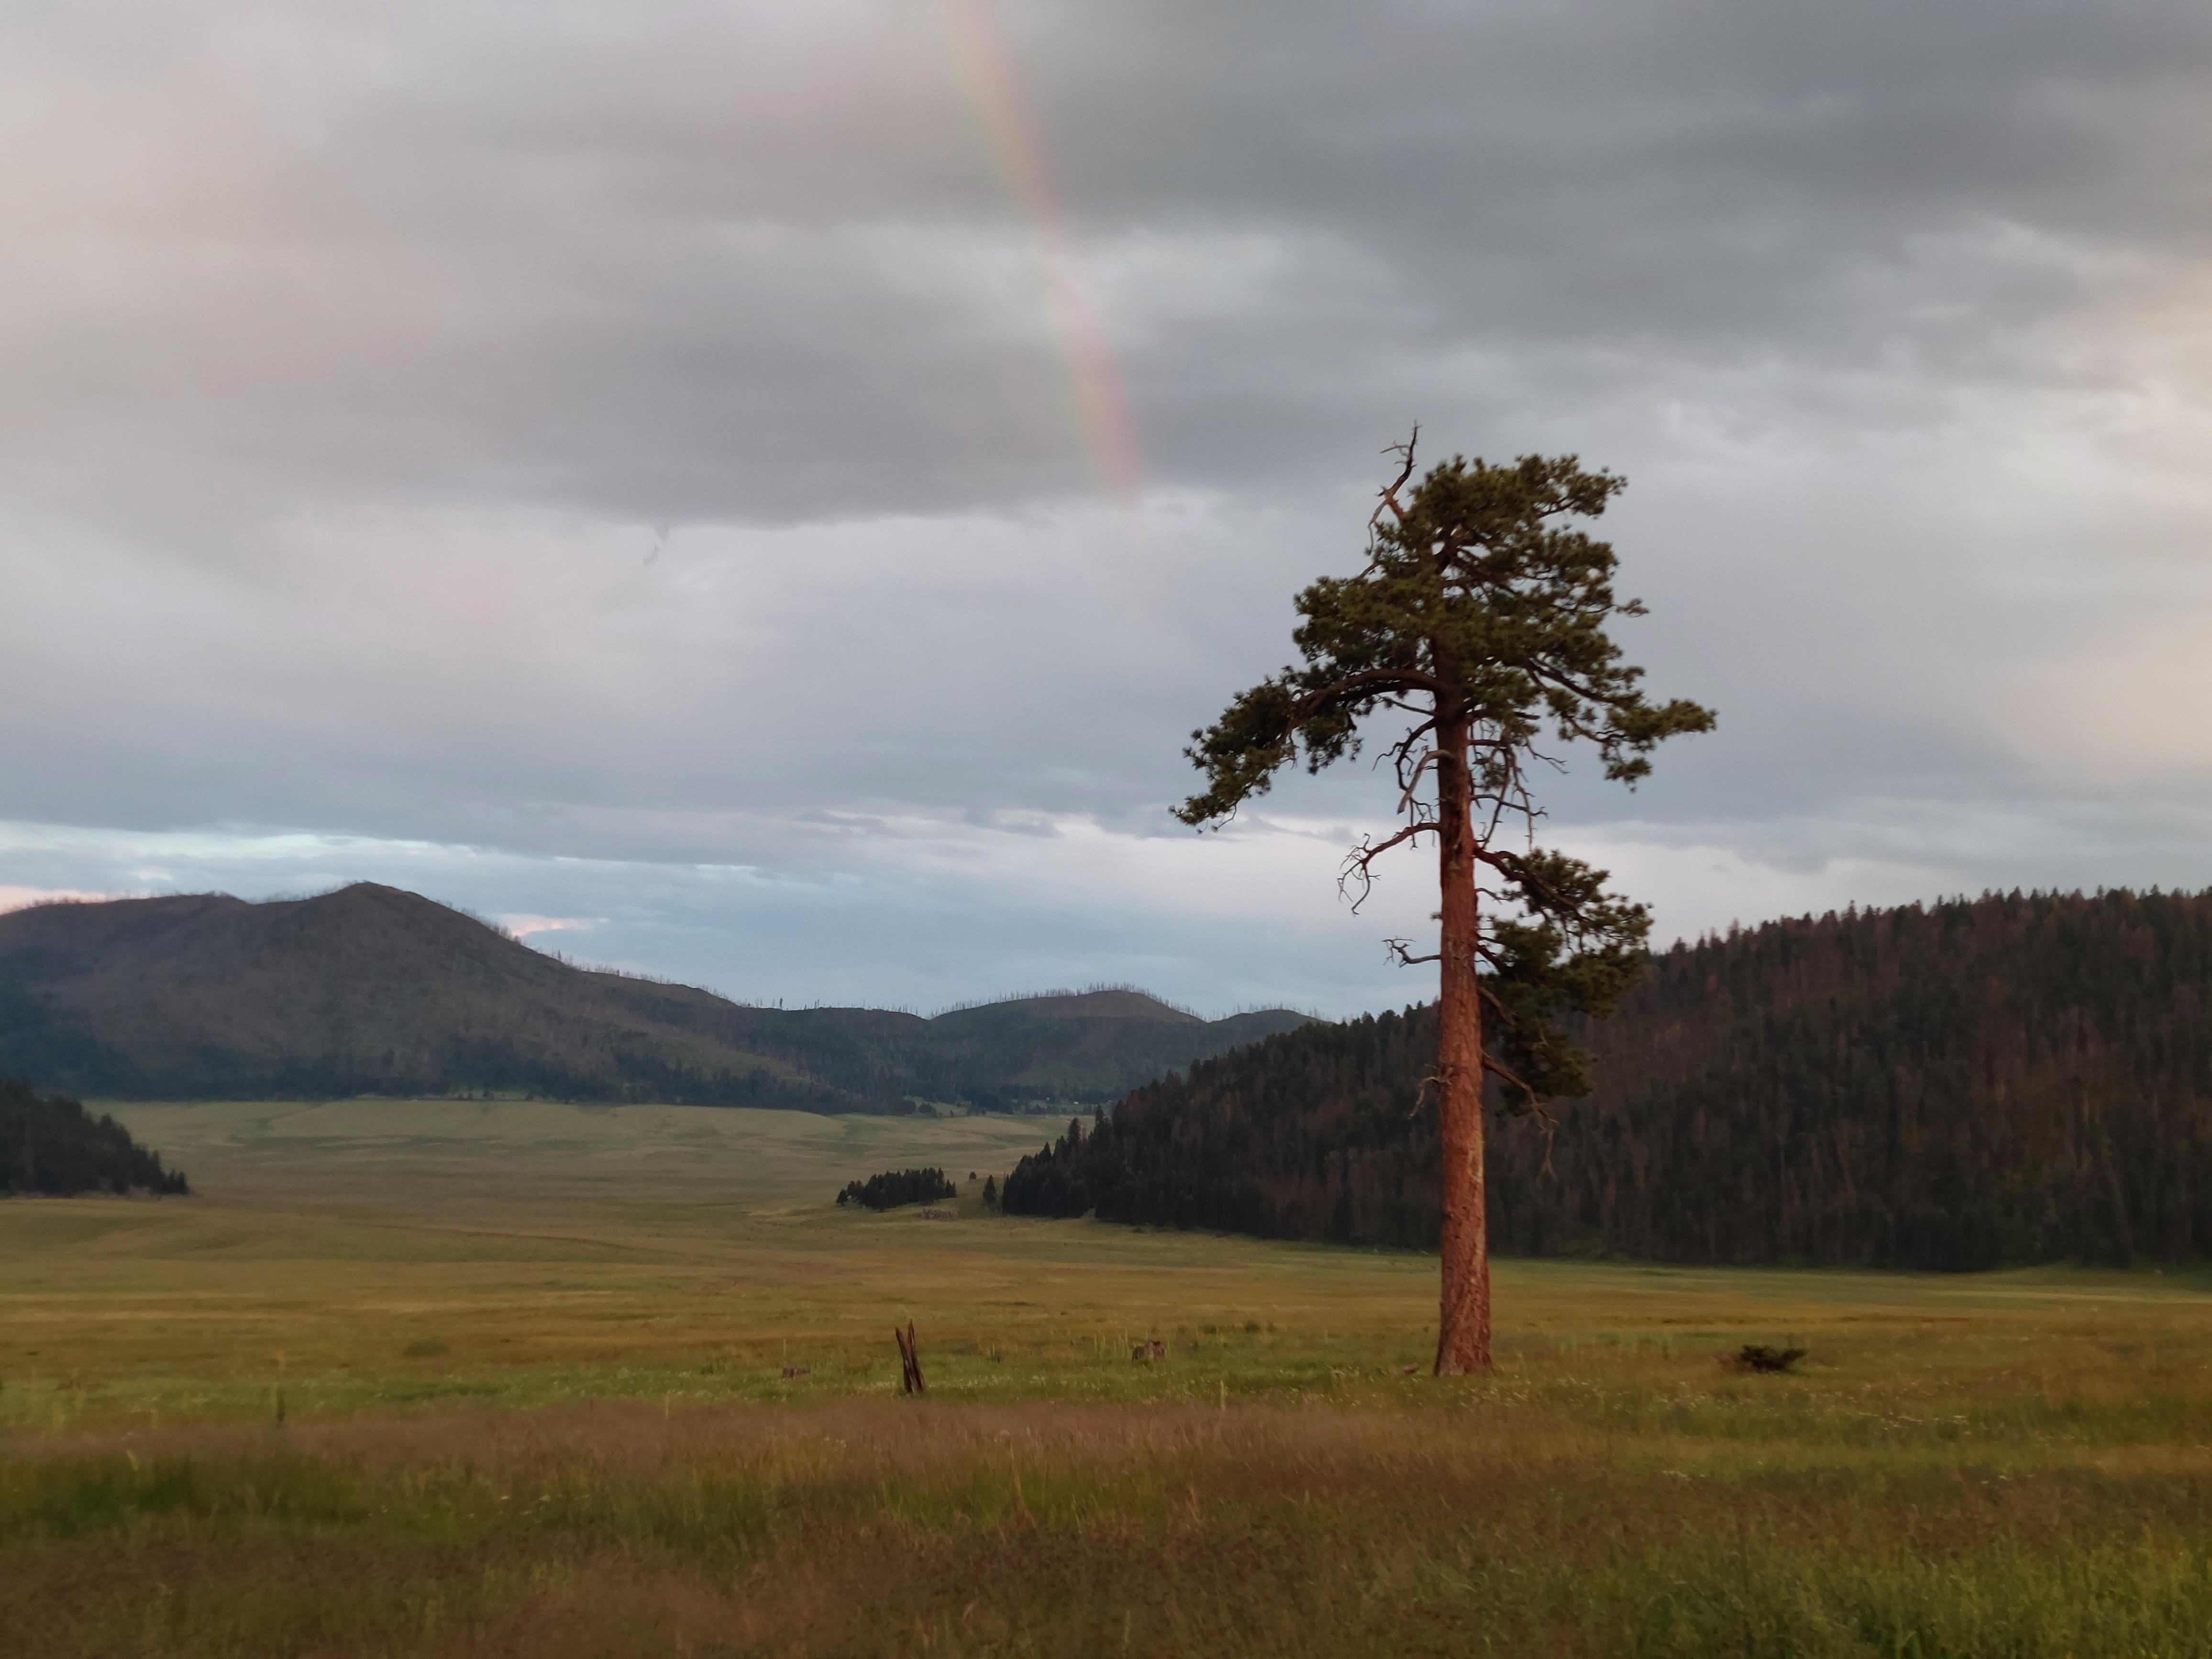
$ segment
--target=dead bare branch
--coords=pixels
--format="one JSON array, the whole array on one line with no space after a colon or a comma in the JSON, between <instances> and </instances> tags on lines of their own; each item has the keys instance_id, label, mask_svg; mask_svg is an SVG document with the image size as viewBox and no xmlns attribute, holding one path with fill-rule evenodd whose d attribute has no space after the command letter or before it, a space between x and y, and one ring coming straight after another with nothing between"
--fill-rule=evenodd
<instances>
[{"instance_id":1,"label":"dead bare branch","mask_svg":"<svg viewBox=\"0 0 2212 1659\"><path fill-rule=\"evenodd\" d=\"M1403 773L1401 763L1401 775L1406 780L1395 810L1401 814L1408 810L1414 791L1418 787L1422 773L1442 758L1440 751L1431 748L1424 752L1409 775Z\"/></svg>"},{"instance_id":2,"label":"dead bare branch","mask_svg":"<svg viewBox=\"0 0 2212 1659\"><path fill-rule=\"evenodd\" d=\"M1376 858L1421 833L1438 830L1439 825L1424 818L1402 828L1376 844L1365 841L1348 853L1340 871L1339 889L1340 897L1350 897L1352 887L1356 883L1358 889L1358 896L1350 899L1355 914L1370 894L1375 881L1370 867Z\"/></svg>"},{"instance_id":3,"label":"dead bare branch","mask_svg":"<svg viewBox=\"0 0 2212 1659\"><path fill-rule=\"evenodd\" d=\"M1416 422L1406 443L1387 447L1382 453L1401 455L1403 464L1399 476L1380 491L1378 504L1370 520L1370 531L1379 529L1386 508L1394 518L1403 520L1406 510L1398 500L1398 493L1412 477L1416 465L1415 455L1420 428Z\"/></svg>"}]
</instances>

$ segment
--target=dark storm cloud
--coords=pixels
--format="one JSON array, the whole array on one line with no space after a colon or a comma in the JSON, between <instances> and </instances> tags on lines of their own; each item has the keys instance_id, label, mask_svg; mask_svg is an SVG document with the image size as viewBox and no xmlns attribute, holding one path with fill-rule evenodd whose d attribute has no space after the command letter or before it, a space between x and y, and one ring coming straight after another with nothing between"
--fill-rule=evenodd
<instances>
[{"instance_id":1,"label":"dark storm cloud","mask_svg":"<svg viewBox=\"0 0 2212 1659\"><path fill-rule=\"evenodd\" d=\"M1071 890L1181 927L1200 865L1137 866L1184 779L1182 734L1284 654L1295 586L1352 558L1382 446L1421 420L1437 449L1573 448L1632 476L1617 534L1655 617L1631 631L1658 685L1717 702L1725 724L1635 797L1563 784L1561 822L1620 842L1696 925L1734 884L1778 904L2004 880L2181 879L2212 754L2186 727L2209 592L2201 456L2212 368L2212 16L2200 6L1422 5L995 5L912 3L289 6L110 3L0 19L0 86L15 141L0 182L13 233L0 253L0 818L140 832L283 828L599 862L588 907L501 884L501 905L608 912L623 870L722 865L979 895L996 868L1060 872L990 906L989 952ZM1080 381L1087 306L1126 386L1142 463L1136 502L1091 504L1109 440ZM111 853L19 852L0 885L237 878L217 852L158 866ZM1295 862L1372 805L1360 777L1285 787L1280 856ZM995 105L994 57L1012 70L1017 132ZM2073 682L2124 688L2081 719ZM1050 303L1054 259L1073 273L1079 304ZM1041 219L1024 169L1057 182ZM2113 805L2156 782L2158 815Z\"/></svg>"},{"instance_id":2,"label":"dark storm cloud","mask_svg":"<svg viewBox=\"0 0 2212 1659\"><path fill-rule=\"evenodd\" d=\"M133 10L59 41L30 29L54 76L85 76L56 142L100 129L88 234L138 275L54 295L17 398L66 429L132 413L295 488L480 491L656 518L799 518L1051 496L1079 485L1036 298L1029 225L1002 187L945 5L388 9L377 22L205 6L106 68ZM1563 420L1591 393L1708 366L1787 358L1800 376L1887 351L1925 375L2036 374L2008 345L2023 326L2078 301L2094 255L2201 252L2212 166L2200 112L2212 27L2201 8L1782 8L1744 3L1657 7L1000 8L1006 40L1120 343L1156 471L1206 486L1301 477L1425 411L1500 427L1533 402ZM1436 385L1431 365L1470 349L1503 356L1480 384Z\"/></svg>"}]
</instances>

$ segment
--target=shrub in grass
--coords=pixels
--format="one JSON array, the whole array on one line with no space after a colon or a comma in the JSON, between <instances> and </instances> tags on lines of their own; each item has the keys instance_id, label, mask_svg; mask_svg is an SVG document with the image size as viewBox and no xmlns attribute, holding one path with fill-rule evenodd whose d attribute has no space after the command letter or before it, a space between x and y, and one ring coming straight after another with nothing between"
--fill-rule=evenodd
<instances>
[{"instance_id":1,"label":"shrub in grass","mask_svg":"<svg viewBox=\"0 0 2212 1659\"><path fill-rule=\"evenodd\" d=\"M1807 1349L1796 1346L1777 1349L1765 1345L1748 1344L1742 1346L1735 1356L1725 1362L1735 1369L1751 1372L1784 1373L1793 1370L1797 1362L1806 1356Z\"/></svg>"}]
</instances>

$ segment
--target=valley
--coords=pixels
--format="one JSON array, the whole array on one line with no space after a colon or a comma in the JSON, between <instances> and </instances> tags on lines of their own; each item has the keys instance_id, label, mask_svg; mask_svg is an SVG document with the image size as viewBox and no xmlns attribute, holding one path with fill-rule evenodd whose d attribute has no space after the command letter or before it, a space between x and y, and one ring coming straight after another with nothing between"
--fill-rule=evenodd
<instances>
[{"instance_id":1,"label":"valley","mask_svg":"<svg viewBox=\"0 0 2212 1659\"><path fill-rule=\"evenodd\" d=\"M2212 1297L2203 1274L2053 1268L1945 1276L1500 1260L1498 1369L1486 1379L1431 1378L1432 1255L989 1214L967 1175L1004 1170L1044 1132L1036 1119L839 1117L738 1109L434 1101L108 1105L192 1176L195 1198L15 1199L0 1216L0 1619L40 1654L1088 1654L1120 1650L1221 1653L1878 1654L1907 1635L1932 1654L2198 1653L2212 1621ZM957 1206L858 1214L830 1202L843 1180L909 1163L945 1166L963 1187ZM1722 1364L1744 1342L1808 1347L1795 1375L1747 1376ZM890 1324L915 1322L929 1394L902 1400ZM1133 1363L1129 1345L1157 1336L1165 1358Z\"/></svg>"}]
</instances>

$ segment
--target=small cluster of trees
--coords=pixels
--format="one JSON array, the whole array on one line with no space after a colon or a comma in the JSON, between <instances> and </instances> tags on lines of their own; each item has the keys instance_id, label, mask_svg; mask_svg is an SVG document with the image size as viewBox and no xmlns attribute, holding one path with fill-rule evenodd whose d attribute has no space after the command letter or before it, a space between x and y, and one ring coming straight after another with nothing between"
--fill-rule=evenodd
<instances>
[{"instance_id":1,"label":"small cluster of trees","mask_svg":"<svg viewBox=\"0 0 2212 1659\"><path fill-rule=\"evenodd\" d=\"M160 1156L139 1146L110 1115L92 1115L74 1098L38 1096L24 1081L0 1079L0 1192L60 1195L100 1191L125 1194L135 1189L161 1194L184 1194L190 1191L184 1174L165 1169Z\"/></svg>"},{"instance_id":2,"label":"small cluster of trees","mask_svg":"<svg viewBox=\"0 0 2212 1659\"><path fill-rule=\"evenodd\" d=\"M837 1205L856 1204L876 1212L911 1204L932 1202L957 1198L957 1188L941 1168L931 1167L878 1173L863 1181L852 1181L837 1194Z\"/></svg>"}]
</instances>

